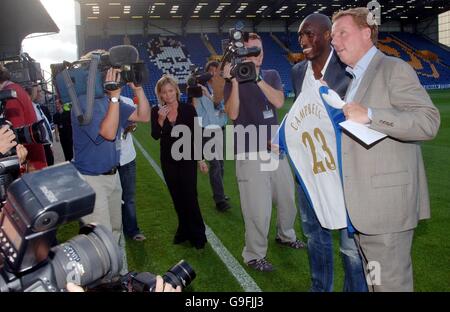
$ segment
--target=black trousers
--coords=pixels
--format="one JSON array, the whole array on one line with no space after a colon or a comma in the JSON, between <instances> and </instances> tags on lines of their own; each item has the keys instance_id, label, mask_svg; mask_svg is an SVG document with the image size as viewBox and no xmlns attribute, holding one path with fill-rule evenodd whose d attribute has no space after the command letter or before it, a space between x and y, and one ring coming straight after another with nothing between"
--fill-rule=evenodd
<instances>
[{"instance_id":1,"label":"black trousers","mask_svg":"<svg viewBox=\"0 0 450 312\"><path fill-rule=\"evenodd\" d=\"M184 160L178 161L168 161L161 158L161 163L163 174L171 196L178 218L178 228L175 235L178 240L188 240L195 244L201 244L206 242L205 227L198 202L197 193L197 162L193 160L189 161Z\"/></svg>"},{"instance_id":2,"label":"black trousers","mask_svg":"<svg viewBox=\"0 0 450 312\"><path fill-rule=\"evenodd\" d=\"M73 157L73 143L72 138L71 136L67 137L60 136L60 142L63 150L64 156L66 161L71 161Z\"/></svg>"},{"instance_id":3,"label":"black trousers","mask_svg":"<svg viewBox=\"0 0 450 312\"><path fill-rule=\"evenodd\" d=\"M54 163L54 157L53 152L51 148L50 144L46 144L44 145L43 145L46 158L46 161L48 166L52 166Z\"/></svg>"}]
</instances>

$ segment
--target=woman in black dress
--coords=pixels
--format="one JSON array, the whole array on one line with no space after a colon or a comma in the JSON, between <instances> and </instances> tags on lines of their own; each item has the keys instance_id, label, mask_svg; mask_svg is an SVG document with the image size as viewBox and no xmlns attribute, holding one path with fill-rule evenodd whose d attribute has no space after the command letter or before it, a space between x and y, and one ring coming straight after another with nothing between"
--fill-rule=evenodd
<instances>
[{"instance_id":1,"label":"woman in black dress","mask_svg":"<svg viewBox=\"0 0 450 312\"><path fill-rule=\"evenodd\" d=\"M151 135L156 140L160 139L160 157L163 175L167 185L178 217L178 228L173 241L176 245L188 240L198 249L204 248L206 242L205 227L200 210L197 197L197 162L193 160L194 150L193 138L196 113L195 108L191 105L180 103L180 91L176 82L172 77L164 75L156 84L155 91L160 105L153 107L151 113ZM172 145L180 138L171 136L172 128L178 125L184 125L190 128L191 134L190 154L192 159L187 159L175 160L176 156L171 154Z\"/></svg>"}]
</instances>

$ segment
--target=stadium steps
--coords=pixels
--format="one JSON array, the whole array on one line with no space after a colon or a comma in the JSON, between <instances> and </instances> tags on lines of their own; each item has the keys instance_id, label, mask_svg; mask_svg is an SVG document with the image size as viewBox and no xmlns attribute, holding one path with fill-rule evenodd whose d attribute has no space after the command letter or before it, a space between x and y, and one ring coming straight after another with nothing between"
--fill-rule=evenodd
<instances>
[{"instance_id":1,"label":"stadium steps","mask_svg":"<svg viewBox=\"0 0 450 312\"><path fill-rule=\"evenodd\" d=\"M289 58L289 54L293 53L281 42L281 41L275 34L271 33L270 35L273 41L282 49L287 53L283 55L292 66L293 64Z\"/></svg>"},{"instance_id":2,"label":"stadium steps","mask_svg":"<svg viewBox=\"0 0 450 312\"><path fill-rule=\"evenodd\" d=\"M286 53L290 53L293 52L289 50L281 41L275 34L271 33L270 35L274 42L280 46L280 48L282 48Z\"/></svg>"}]
</instances>

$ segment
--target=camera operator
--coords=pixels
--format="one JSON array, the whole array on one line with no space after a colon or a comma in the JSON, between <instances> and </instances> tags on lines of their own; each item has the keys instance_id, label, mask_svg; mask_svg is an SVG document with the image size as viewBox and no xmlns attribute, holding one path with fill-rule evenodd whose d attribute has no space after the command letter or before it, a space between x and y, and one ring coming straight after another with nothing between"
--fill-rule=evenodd
<instances>
[{"instance_id":1,"label":"camera operator","mask_svg":"<svg viewBox=\"0 0 450 312\"><path fill-rule=\"evenodd\" d=\"M11 148L16 147L16 152L19 159L19 163L21 164L25 162L26 161L26 157L28 153L27 149L22 145L16 143L15 138L14 132L10 129L8 125L7 125L0 127L0 156L2 156L2 154L6 154Z\"/></svg>"},{"instance_id":2,"label":"camera operator","mask_svg":"<svg viewBox=\"0 0 450 312\"><path fill-rule=\"evenodd\" d=\"M71 119L73 131L74 157L73 163L94 190L96 194L95 204L93 213L81 219L85 223L97 222L104 225L112 231L123 253L124 263L121 274L127 272L127 266L125 248L125 242L122 232L121 198L122 192L118 170L120 155L120 128L126 128L128 121L141 122L149 122L150 112L149 104L142 87L128 82L140 104L137 108L121 103L120 98L121 88L106 92L107 96L95 101L92 121L87 125L81 125L73 109L72 110ZM109 68L106 74L105 82L120 82L120 69ZM85 111L87 101L80 101L81 108Z\"/></svg>"},{"instance_id":3,"label":"camera operator","mask_svg":"<svg viewBox=\"0 0 450 312\"><path fill-rule=\"evenodd\" d=\"M203 134L206 127L214 132L212 139L204 136L203 137L203 147L210 140L223 142L224 133L227 122L227 116L224 110L224 103L223 99L218 101L215 92L213 91L216 84L224 79L220 77L219 64L217 61L210 61L205 66L205 70L213 76L207 81L205 86L199 84L204 94L199 98L193 97L193 104L196 109L198 117L202 117L202 122ZM224 166L223 155L217 155L217 151L212 151L216 154L214 159L210 159L209 178L213 193L213 197L218 211L223 212L231 208L227 200L228 198L224 192L223 180L224 170ZM205 171L204 167L206 164L202 160L199 164L201 170ZM221 140L215 137L221 135ZM223 154L223 147L221 151Z\"/></svg>"},{"instance_id":4,"label":"camera operator","mask_svg":"<svg viewBox=\"0 0 450 312\"><path fill-rule=\"evenodd\" d=\"M256 68L256 80L243 83L239 83L236 77L231 77L231 64L225 64L223 75L227 82L224 89L225 109L229 117L233 120L236 133L236 126L247 127L256 127L257 138L249 138L243 148L237 144L240 140L235 138L236 172L240 194L241 207L245 224L245 245L242 255L246 263L253 269L264 272L269 272L274 269L272 265L266 258L268 244L267 237L269 230L273 198L277 204L277 233L276 242L295 249L305 248L304 244L296 238L294 224L297 212L295 202L294 182L287 159L280 157L278 167L270 171L261 171L262 160L257 156L263 153L267 153L270 148L270 144L255 147L249 140L258 140L267 126L267 140L271 139L272 133L271 128L278 126L277 114L276 110L284 105L284 96L280 76L276 70L261 70L263 58L263 48L261 38L255 33L250 33L244 43L245 48L260 47L260 55L247 57L246 61L253 62Z\"/></svg>"},{"instance_id":5,"label":"camera operator","mask_svg":"<svg viewBox=\"0 0 450 312\"><path fill-rule=\"evenodd\" d=\"M5 118L11 122L14 128L32 124L37 121L36 115L30 97L21 86L10 81L10 75L7 69L0 65L0 90L14 90L17 94L17 98L11 99L8 100L5 105ZM41 169L47 166L45 154L42 144L26 144L25 146L28 151L27 160L27 171L33 171Z\"/></svg>"}]
</instances>

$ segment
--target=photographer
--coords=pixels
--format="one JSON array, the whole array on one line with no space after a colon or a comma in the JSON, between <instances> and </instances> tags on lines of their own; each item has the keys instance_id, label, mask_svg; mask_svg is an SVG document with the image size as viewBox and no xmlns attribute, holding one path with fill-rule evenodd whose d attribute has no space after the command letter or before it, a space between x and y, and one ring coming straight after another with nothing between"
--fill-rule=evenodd
<instances>
[{"instance_id":1,"label":"photographer","mask_svg":"<svg viewBox=\"0 0 450 312\"><path fill-rule=\"evenodd\" d=\"M142 87L130 82L128 84L132 89L140 104L136 109L128 105L124 105L119 99L121 91L120 87L112 91L106 91L107 95L95 101L92 119L90 123L84 126L80 122L72 108L71 119L73 131L74 157L73 163L96 193L95 205L93 213L81 219L85 223L97 222L104 225L112 231L120 246L124 257L123 273L127 271L125 248L125 241L122 234L121 198L122 192L117 168L120 160L120 149L117 148L119 140L120 128L126 128L128 121L139 122L149 122L150 112L149 104ZM120 69L109 68L106 74L105 82L120 82ZM80 96L80 104L82 111L86 110L87 101L83 100L86 96Z\"/></svg>"},{"instance_id":2,"label":"photographer","mask_svg":"<svg viewBox=\"0 0 450 312\"><path fill-rule=\"evenodd\" d=\"M243 83L239 83L236 77L231 76L231 64L225 64L223 75L227 82L224 89L225 109L235 126L235 135L237 127L256 128L257 137L251 137L245 141L244 146L239 146L239 139L235 138L236 172L240 194L241 206L245 224L245 246L242 254L245 262L252 268L259 271L269 272L274 269L272 265L266 258L268 244L267 237L269 230L273 198L277 204L278 213L276 242L294 249L305 248L304 243L297 240L294 225L296 214L294 183L287 159L280 157L279 164L276 169L269 171L261 171L262 160L258 157L262 153L268 154L270 147L270 143L255 147L254 140L259 141L259 137L263 135L267 128L266 139L270 140L273 132L270 128L276 128L278 124L276 109L282 107L284 103L284 96L280 76L276 70L261 70L263 58L263 49L261 37L254 33L250 33L244 43L245 49L257 47L261 50L259 55L245 58L247 62L253 62L256 68L256 81L250 81Z\"/></svg>"},{"instance_id":3,"label":"photographer","mask_svg":"<svg viewBox=\"0 0 450 312\"><path fill-rule=\"evenodd\" d=\"M10 129L8 125L0 127L0 156L7 153L11 148L16 147L16 152L19 159L19 163L21 164L25 162L26 161L26 157L28 153L27 149L22 145L16 143L15 138L14 132Z\"/></svg>"},{"instance_id":4,"label":"photographer","mask_svg":"<svg viewBox=\"0 0 450 312\"><path fill-rule=\"evenodd\" d=\"M14 90L17 94L17 98L11 99L8 100L5 105L5 118L12 123L12 127L16 128L27 125L31 125L37 121L36 115L30 98L23 88L19 85L10 81L10 75L7 69L0 65L0 90ZM26 144L25 146L28 151L27 160L27 171L33 171L41 169L47 166L45 154L43 146L40 144Z\"/></svg>"},{"instance_id":5,"label":"photographer","mask_svg":"<svg viewBox=\"0 0 450 312\"><path fill-rule=\"evenodd\" d=\"M200 84L198 85L202 88L203 94L200 98L194 97L192 102L197 112L198 117L202 119L203 134L205 127L214 133L212 138L203 136L203 147L209 140L213 140L222 142L225 128L227 121L227 116L224 110L224 104L223 99L218 100L214 91L215 87L223 78L220 77L219 64L217 61L210 61L205 66L205 71L213 76L207 81L205 86ZM216 155L220 151L214 150L215 158L209 160L210 167L209 172L209 179L213 193L213 197L218 211L223 212L231 208L227 200L229 198L225 195L223 183L224 167L223 155ZM198 163L202 170L206 165L203 161ZM221 138L217 138L220 134Z\"/></svg>"}]
</instances>

